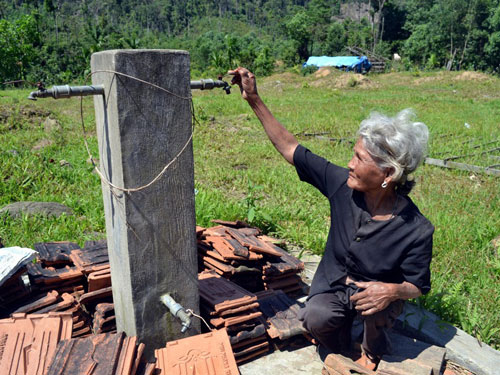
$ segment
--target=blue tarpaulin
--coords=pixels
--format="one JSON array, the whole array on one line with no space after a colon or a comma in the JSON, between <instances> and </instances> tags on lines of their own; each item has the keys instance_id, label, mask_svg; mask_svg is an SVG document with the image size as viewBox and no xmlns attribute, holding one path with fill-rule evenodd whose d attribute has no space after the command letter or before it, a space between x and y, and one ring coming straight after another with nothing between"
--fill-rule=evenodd
<instances>
[{"instance_id":1,"label":"blue tarpaulin","mask_svg":"<svg viewBox=\"0 0 500 375\"><path fill-rule=\"evenodd\" d=\"M312 66L322 67L327 66L331 66L348 71L354 71L359 73L363 72L367 72L371 69L371 64L366 56L337 56L333 57L329 56L311 56L303 65L303 67Z\"/></svg>"}]
</instances>

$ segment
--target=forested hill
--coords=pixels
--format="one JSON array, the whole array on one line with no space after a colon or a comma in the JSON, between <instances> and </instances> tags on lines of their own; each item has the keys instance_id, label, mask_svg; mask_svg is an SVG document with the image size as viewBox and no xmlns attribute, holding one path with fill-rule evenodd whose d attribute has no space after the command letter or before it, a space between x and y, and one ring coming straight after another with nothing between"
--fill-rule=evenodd
<instances>
[{"instance_id":1,"label":"forested hill","mask_svg":"<svg viewBox=\"0 0 500 375\"><path fill-rule=\"evenodd\" d=\"M389 58L396 52L402 57L401 69L473 69L499 73L500 67L500 0L186 0L182 1L168 0L36 0L18 1L0 0L0 82L23 79L59 83L81 78L89 66L90 55L96 51L118 48L175 48L188 50L191 55L193 75L222 72L239 64L248 66L259 74L269 74L276 66L285 67L298 66L311 55L329 55L346 54L348 46L357 46Z\"/></svg>"}]
</instances>

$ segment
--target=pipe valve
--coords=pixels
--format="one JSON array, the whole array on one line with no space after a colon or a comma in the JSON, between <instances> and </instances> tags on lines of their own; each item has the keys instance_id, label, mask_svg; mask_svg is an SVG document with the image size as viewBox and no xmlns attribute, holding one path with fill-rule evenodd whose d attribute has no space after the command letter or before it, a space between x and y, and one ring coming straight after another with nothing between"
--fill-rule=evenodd
<instances>
[{"instance_id":1,"label":"pipe valve","mask_svg":"<svg viewBox=\"0 0 500 375\"><path fill-rule=\"evenodd\" d=\"M181 333L185 333L189 329L191 325L191 318L192 314L187 312L182 306L173 299L169 293L160 296L161 302L167 306L173 316L181 320L182 329L181 327Z\"/></svg>"}]
</instances>

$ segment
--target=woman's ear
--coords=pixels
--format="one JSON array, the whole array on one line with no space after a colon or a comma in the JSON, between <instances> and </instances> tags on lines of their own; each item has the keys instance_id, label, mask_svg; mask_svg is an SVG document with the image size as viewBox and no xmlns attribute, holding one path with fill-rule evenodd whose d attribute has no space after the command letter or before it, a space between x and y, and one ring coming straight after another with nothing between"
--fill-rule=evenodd
<instances>
[{"instance_id":1,"label":"woman's ear","mask_svg":"<svg viewBox=\"0 0 500 375\"><path fill-rule=\"evenodd\" d=\"M392 167L390 167L385 169L385 175L384 182L385 180L388 184L389 183L393 181L393 176L395 172L395 169Z\"/></svg>"}]
</instances>

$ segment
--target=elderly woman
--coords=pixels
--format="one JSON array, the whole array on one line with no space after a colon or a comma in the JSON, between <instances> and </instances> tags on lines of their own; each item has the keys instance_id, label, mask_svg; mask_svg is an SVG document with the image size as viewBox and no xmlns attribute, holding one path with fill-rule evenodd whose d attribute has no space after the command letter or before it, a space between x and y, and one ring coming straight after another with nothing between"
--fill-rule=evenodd
<instances>
[{"instance_id":1,"label":"elderly woman","mask_svg":"<svg viewBox=\"0 0 500 375\"><path fill-rule=\"evenodd\" d=\"M392 118L375 113L361 123L353 156L346 169L333 164L298 144L297 140L275 118L258 95L255 76L245 68L238 68L228 73L233 75L232 83L239 86L243 97L249 104L262 124L267 135L275 147L288 162L295 166L300 179L313 185L329 200L331 209L331 225L323 257L315 274L302 318L304 327L319 343L320 355L348 350L350 346L350 333L353 320L358 314L363 320L364 328L361 357L357 362L373 370L381 356L391 350L387 332L402 309L404 300L417 297L429 291L433 226L420 212L408 195L415 182L409 177L423 159L428 137L427 127L422 123L412 122L413 113L406 109Z\"/></svg>"}]
</instances>

